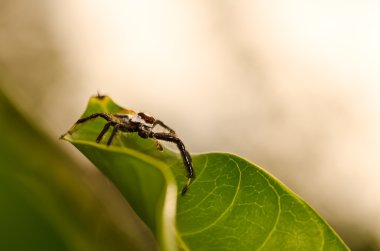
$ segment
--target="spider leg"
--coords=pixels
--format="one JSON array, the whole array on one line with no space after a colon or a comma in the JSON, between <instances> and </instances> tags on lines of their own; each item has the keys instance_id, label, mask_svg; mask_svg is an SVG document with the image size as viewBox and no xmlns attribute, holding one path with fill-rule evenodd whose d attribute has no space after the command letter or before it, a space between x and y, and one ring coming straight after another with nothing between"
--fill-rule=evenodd
<instances>
[{"instance_id":1,"label":"spider leg","mask_svg":"<svg viewBox=\"0 0 380 251\"><path fill-rule=\"evenodd\" d=\"M152 132L151 133L151 129L148 129L143 126L139 126L137 130L139 136L143 138L146 138L150 137L155 140L157 150L162 151L163 151L163 147L160 143L156 138L150 136Z\"/></svg>"},{"instance_id":2,"label":"spider leg","mask_svg":"<svg viewBox=\"0 0 380 251\"><path fill-rule=\"evenodd\" d=\"M112 119L110 115L105 113L95 113L91 115L90 116L79 119L76 123L77 124L83 123L89 120L94 119L98 117L102 117L104 119L108 121L112 121Z\"/></svg>"},{"instance_id":3,"label":"spider leg","mask_svg":"<svg viewBox=\"0 0 380 251\"><path fill-rule=\"evenodd\" d=\"M80 119L67 131L68 132L64 134L59 138L62 138L67 134L71 135L72 134L74 130L77 125L98 117L101 117L109 122L112 121L112 117L109 114L105 113L95 113L91 115Z\"/></svg>"},{"instance_id":4,"label":"spider leg","mask_svg":"<svg viewBox=\"0 0 380 251\"><path fill-rule=\"evenodd\" d=\"M159 125L168 130L171 134L176 135L175 131L161 121L160 120L156 120L153 122L152 129L157 125Z\"/></svg>"},{"instance_id":5,"label":"spider leg","mask_svg":"<svg viewBox=\"0 0 380 251\"><path fill-rule=\"evenodd\" d=\"M120 118L127 118L131 115L125 114L113 114L115 117Z\"/></svg>"},{"instance_id":6,"label":"spider leg","mask_svg":"<svg viewBox=\"0 0 380 251\"><path fill-rule=\"evenodd\" d=\"M101 132L98 136L96 140L96 143L99 143L102 139L105 134L108 130L112 124L112 122L107 122Z\"/></svg>"},{"instance_id":7,"label":"spider leg","mask_svg":"<svg viewBox=\"0 0 380 251\"><path fill-rule=\"evenodd\" d=\"M151 132L149 136L151 138L162 140L174 143L176 144L181 154L187 173L188 180L187 183L183 189L181 194L184 195L188 189L192 181L195 177L194 169L193 169L191 156L185 148L185 147L182 141L177 137L176 136L169 133L157 133Z\"/></svg>"},{"instance_id":8,"label":"spider leg","mask_svg":"<svg viewBox=\"0 0 380 251\"><path fill-rule=\"evenodd\" d=\"M115 124L111 135L107 143L107 144L109 147L112 143L115 137L120 126L120 124Z\"/></svg>"}]
</instances>

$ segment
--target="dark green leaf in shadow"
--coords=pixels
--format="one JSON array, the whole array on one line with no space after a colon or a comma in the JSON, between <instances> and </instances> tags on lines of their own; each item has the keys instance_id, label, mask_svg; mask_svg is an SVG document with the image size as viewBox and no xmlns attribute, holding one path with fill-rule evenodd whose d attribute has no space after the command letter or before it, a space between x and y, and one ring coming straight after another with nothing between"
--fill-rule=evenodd
<instances>
[{"instance_id":1,"label":"dark green leaf in shadow","mask_svg":"<svg viewBox=\"0 0 380 251\"><path fill-rule=\"evenodd\" d=\"M47 137L27 121L13 106L0 90L0 130L1 134L0 147L0 250L75 250L79 251L140 250L157 250L156 243L149 229L141 221L125 202L122 196L115 194L111 187L95 176L83 170L73 161Z\"/></svg>"},{"instance_id":2,"label":"dark green leaf in shadow","mask_svg":"<svg viewBox=\"0 0 380 251\"><path fill-rule=\"evenodd\" d=\"M109 147L105 145L110 133L106 134L102 142L96 145L95 140L105 124L103 119L95 119L74 127L71 135L65 135L65 139L71 142L114 182L141 218L153 231L163 250L175 250L174 243L175 235L180 249L187 250L347 250L346 245L323 219L301 199L278 181L260 168L241 158L227 153L213 153L196 155L192 156L197 177L184 197L178 194L178 187L182 188L186 181L184 167L179 155L167 149L162 152L157 151L154 140L140 139L135 133L120 133L115 143ZM129 111L118 106L109 98L92 97L82 118L96 112L116 113ZM174 216L176 220L176 228L174 228Z\"/></svg>"}]
</instances>

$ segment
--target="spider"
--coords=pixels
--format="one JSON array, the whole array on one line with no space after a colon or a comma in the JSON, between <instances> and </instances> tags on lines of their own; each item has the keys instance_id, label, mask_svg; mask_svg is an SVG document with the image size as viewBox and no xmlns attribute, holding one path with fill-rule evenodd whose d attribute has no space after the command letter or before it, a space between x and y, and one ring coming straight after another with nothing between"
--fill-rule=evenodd
<instances>
[{"instance_id":1,"label":"spider","mask_svg":"<svg viewBox=\"0 0 380 251\"><path fill-rule=\"evenodd\" d=\"M106 113L95 113L89 116L80 119L75 123L73 127L77 125L99 117L105 119L107 122L95 141L98 143L102 140L107 131L113 126L113 129L111 135L108 140L107 145L111 145L118 131L127 132L137 132L140 137L145 139L148 138L154 139L158 150L163 151L163 146L157 141L159 140L171 142L176 144L180 152L185 167L187 172L187 183L180 194L184 195L187 191L192 181L195 177L194 170L192 164L192 159L184 144L177 136L174 130L169 127L162 122L147 114L142 112L136 114L134 111L128 110L128 114L124 113L118 113L114 114ZM170 132L154 132L153 129L158 125L159 125ZM71 134L71 130L67 133Z\"/></svg>"}]
</instances>

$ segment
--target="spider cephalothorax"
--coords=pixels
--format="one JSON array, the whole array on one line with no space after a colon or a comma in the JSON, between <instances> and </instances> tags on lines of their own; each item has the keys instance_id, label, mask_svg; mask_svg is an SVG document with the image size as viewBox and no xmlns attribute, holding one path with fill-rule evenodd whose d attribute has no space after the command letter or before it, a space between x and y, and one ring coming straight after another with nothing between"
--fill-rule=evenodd
<instances>
[{"instance_id":1,"label":"spider cephalothorax","mask_svg":"<svg viewBox=\"0 0 380 251\"><path fill-rule=\"evenodd\" d=\"M188 189L191 182L195 177L194 171L192 165L192 160L182 141L177 136L174 130L167 126L161 121L147 114L141 112L137 113L130 111L127 113L118 113L114 114L104 113L95 113L89 116L79 119L74 126L85 122L86 121L100 117L106 120L107 122L95 141L99 143L107 131L113 126L113 129L111 135L108 140L107 145L111 145L118 131L127 132L137 132L140 137L145 138L151 138L156 141L157 149L164 150L158 140L168 141L176 144L180 152L187 172L188 182L182 191L182 195L185 194ZM154 132L153 129L158 125L169 131L167 132Z\"/></svg>"}]
</instances>

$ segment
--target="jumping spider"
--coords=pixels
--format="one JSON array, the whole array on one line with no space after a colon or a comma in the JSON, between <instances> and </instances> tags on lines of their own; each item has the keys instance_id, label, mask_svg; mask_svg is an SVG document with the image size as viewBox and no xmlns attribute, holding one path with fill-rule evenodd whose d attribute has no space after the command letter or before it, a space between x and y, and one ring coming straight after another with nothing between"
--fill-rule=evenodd
<instances>
[{"instance_id":1,"label":"jumping spider","mask_svg":"<svg viewBox=\"0 0 380 251\"><path fill-rule=\"evenodd\" d=\"M114 114L104 113L95 113L87 117L81 118L75 123L74 127L77 125L99 117L104 118L107 122L95 141L99 143L112 125L113 129L111 135L108 140L107 145L111 145L118 131L127 132L137 132L141 138L150 138L154 139L158 150L162 151L163 149L162 145L157 141L160 140L171 142L176 144L181 154L187 173L188 182L182 190L182 195L184 195L188 189L191 182L195 177L194 169L193 169L191 156L185 148L184 144L177 136L174 130L169 127L162 122L147 114L142 112L136 113L128 109L128 114L118 113ZM153 130L156 125L159 125L170 132L154 132ZM67 133L71 134L72 129Z\"/></svg>"}]
</instances>

